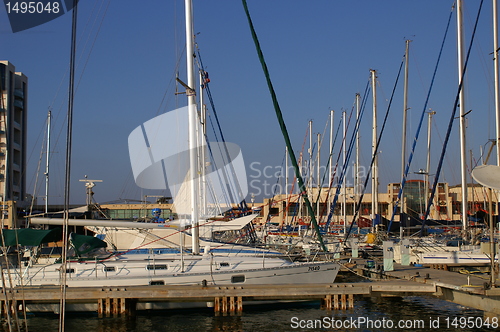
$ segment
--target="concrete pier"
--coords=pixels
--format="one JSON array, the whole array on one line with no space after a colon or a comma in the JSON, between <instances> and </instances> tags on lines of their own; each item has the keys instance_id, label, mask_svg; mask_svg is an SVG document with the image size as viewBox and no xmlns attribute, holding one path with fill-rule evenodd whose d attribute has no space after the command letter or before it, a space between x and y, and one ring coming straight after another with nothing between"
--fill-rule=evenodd
<instances>
[{"instance_id":1,"label":"concrete pier","mask_svg":"<svg viewBox=\"0 0 500 332\"><path fill-rule=\"evenodd\" d=\"M383 278L391 281L396 280L407 280L416 282L421 284L434 285L436 288L435 297L462 305L471 307L498 315L500 315L500 288L491 287L489 284L489 276L461 273L448 271L447 267L440 265L436 265L432 268L421 266L404 266L400 264L394 264L394 269L390 271L383 271L381 262L372 268L366 268L366 260L359 259L354 261L359 268L372 277L377 278Z\"/></svg>"}]
</instances>

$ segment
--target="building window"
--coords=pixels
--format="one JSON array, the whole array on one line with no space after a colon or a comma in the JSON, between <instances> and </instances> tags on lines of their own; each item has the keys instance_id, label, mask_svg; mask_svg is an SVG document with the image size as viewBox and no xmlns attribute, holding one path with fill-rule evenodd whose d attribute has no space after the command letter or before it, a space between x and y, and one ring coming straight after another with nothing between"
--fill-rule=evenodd
<instances>
[{"instance_id":1,"label":"building window","mask_svg":"<svg viewBox=\"0 0 500 332\"><path fill-rule=\"evenodd\" d=\"M13 163L19 166L21 166L21 151L20 151L16 149L13 152L14 157L13 155L14 158Z\"/></svg>"},{"instance_id":2,"label":"building window","mask_svg":"<svg viewBox=\"0 0 500 332\"><path fill-rule=\"evenodd\" d=\"M15 128L14 131L14 143L19 144L21 144L21 131L19 129Z\"/></svg>"},{"instance_id":3,"label":"building window","mask_svg":"<svg viewBox=\"0 0 500 332\"><path fill-rule=\"evenodd\" d=\"M18 186L21 184L21 173L18 171L13 171L13 185Z\"/></svg>"}]
</instances>

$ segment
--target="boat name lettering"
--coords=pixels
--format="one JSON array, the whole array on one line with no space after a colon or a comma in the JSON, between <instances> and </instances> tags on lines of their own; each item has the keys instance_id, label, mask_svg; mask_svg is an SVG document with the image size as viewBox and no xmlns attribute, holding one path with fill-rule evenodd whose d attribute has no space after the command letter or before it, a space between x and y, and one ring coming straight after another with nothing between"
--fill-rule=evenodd
<instances>
[{"instance_id":1,"label":"boat name lettering","mask_svg":"<svg viewBox=\"0 0 500 332\"><path fill-rule=\"evenodd\" d=\"M318 271L320 270L320 266L319 265L317 266L310 266L308 269L308 271Z\"/></svg>"}]
</instances>

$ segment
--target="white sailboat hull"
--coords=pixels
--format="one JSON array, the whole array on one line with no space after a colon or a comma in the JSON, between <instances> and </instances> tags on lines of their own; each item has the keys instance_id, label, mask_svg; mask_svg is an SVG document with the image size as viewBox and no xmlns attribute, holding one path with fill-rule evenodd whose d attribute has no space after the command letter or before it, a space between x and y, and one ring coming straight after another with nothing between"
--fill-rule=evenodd
<instances>
[{"instance_id":1,"label":"white sailboat hull","mask_svg":"<svg viewBox=\"0 0 500 332\"><path fill-rule=\"evenodd\" d=\"M421 264L457 264L461 265L480 264L488 264L492 261L489 256L485 254L463 251L454 251L450 252L435 252L421 253L416 255L417 261ZM495 261L498 261L498 254L495 259Z\"/></svg>"},{"instance_id":2,"label":"white sailboat hull","mask_svg":"<svg viewBox=\"0 0 500 332\"><path fill-rule=\"evenodd\" d=\"M208 285L253 284L293 284L316 283L333 283L339 270L339 264L335 262L293 263L278 258L246 257L234 257L186 256L183 264L181 259L155 257L148 255L133 254L128 256L124 255L112 260L97 262L93 261L81 262L68 262L66 280L68 287L91 287L124 286L169 284L174 285L202 284L205 280ZM61 264L56 263L42 265L38 263L22 271L22 281L18 269L13 280L16 286L24 285L29 286L59 285Z\"/></svg>"}]
</instances>

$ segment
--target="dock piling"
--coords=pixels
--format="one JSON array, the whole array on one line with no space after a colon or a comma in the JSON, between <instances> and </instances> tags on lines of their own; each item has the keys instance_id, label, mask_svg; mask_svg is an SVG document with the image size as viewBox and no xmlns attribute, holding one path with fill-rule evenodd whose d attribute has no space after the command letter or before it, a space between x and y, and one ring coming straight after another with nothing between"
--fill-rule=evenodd
<instances>
[{"instance_id":1,"label":"dock piling","mask_svg":"<svg viewBox=\"0 0 500 332\"><path fill-rule=\"evenodd\" d=\"M224 296L222 297L215 297L214 302L214 311L216 316L222 315L226 316L227 314L234 315L241 315L243 308L243 302L241 296Z\"/></svg>"}]
</instances>

